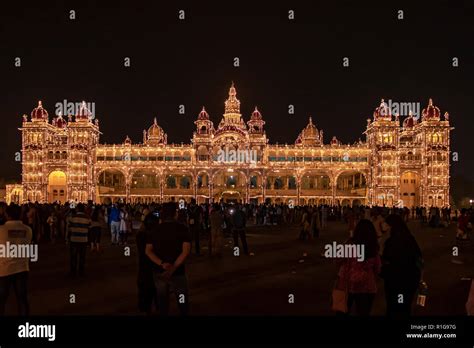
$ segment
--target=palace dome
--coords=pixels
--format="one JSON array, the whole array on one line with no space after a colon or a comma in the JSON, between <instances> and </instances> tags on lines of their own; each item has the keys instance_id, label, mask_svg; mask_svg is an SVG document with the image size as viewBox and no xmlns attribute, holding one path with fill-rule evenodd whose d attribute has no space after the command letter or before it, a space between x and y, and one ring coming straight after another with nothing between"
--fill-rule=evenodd
<instances>
[{"instance_id":1,"label":"palace dome","mask_svg":"<svg viewBox=\"0 0 474 348\"><path fill-rule=\"evenodd\" d=\"M382 99L379 107L376 108L373 115L374 119L374 121L381 118L383 119L390 120L392 115L391 116L391 111L387 104L384 101L384 99Z\"/></svg>"},{"instance_id":2,"label":"palace dome","mask_svg":"<svg viewBox=\"0 0 474 348\"><path fill-rule=\"evenodd\" d=\"M417 120L412 114L410 111L410 115L404 119L403 123L403 127L406 128L411 128L415 126L413 125L416 125L418 121Z\"/></svg>"},{"instance_id":3,"label":"palace dome","mask_svg":"<svg viewBox=\"0 0 474 348\"><path fill-rule=\"evenodd\" d=\"M146 142L152 144L157 144L161 143L166 144L167 140L167 136L161 127L158 125L156 117L154 119L154 123L150 126L147 132L147 137Z\"/></svg>"},{"instance_id":4,"label":"palace dome","mask_svg":"<svg viewBox=\"0 0 474 348\"><path fill-rule=\"evenodd\" d=\"M47 111L42 106L42 102L40 101L38 101L38 106L32 110L31 115L32 120L47 120L49 116Z\"/></svg>"},{"instance_id":5,"label":"palace dome","mask_svg":"<svg viewBox=\"0 0 474 348\"><path fill-rule=\"evenodd\" d=\"M60 114L55 118L53 120L53 125L59 128L65 128L67 124L66 120L63 118L61 114Z\"/></svg>"},{"instance_id":6,"label":"palace dome","mask_svg":"<svg viewBox=\"0 0 474 348\"><path fill-rule=\"evenodd\" d=\"M423 119L439 119L440 117L440 109L437 107L433 105L433 102L431 98L429 100L429 106L428 104L427 108L423 109L422 113Z\"/></svg>"},{"instance_id":7,"label":"palace dome","mask_svg":"<svg viewBox=\"0 0 474 348\"><path fill-rule=\"evenodd\" d=\"M309 145L313 146L316 145L320 145L322 142L322 130L320 133L312 121L312 117L309 117L309 120L307 125L301 132L298 137L295 144Z\"/></svg>"},{"instance_id":8,"label":"palace dome","mask_svg":"<svg viewBox=\"0 0 474 348\"><path fill-rule=\"evenodd\" d=\"M251 120L262 120L262 116L260 112L258 111L257 106L256 106L254 111L252 112L251 116Z\"/></svg>"},{"instance_id":9,"label":"palace dome","mask_svg":"<svg viewBox=\"0 0 474 348\"><path fill-rule=\"evenodd\" d=\"M85 101L83 101L80 107L76 116L76 120L88 120L92 118L92 113L87 107L87 105Z\"/></svg>"},{"instance_id":10,"label":"palace dome","mask_svg":"<svg viewBox=\"0 0 474 348\"><path fill-rule=\"evenodd\" d=\"M204 106L203 106L201 111L198 116L198 120L208 120L210 119L209 115L206 111Z\"/></svg>"}]
</instances>

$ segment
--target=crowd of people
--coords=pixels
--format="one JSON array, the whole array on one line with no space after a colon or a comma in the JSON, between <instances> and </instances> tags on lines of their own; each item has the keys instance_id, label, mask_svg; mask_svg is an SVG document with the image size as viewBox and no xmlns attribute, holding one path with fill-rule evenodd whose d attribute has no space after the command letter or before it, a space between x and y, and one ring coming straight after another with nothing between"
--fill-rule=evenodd
<instances>
[{"instance_id":1,"label":"crowd of people","mask_svg":"<svg viewBox=\"0 0 474 348\"><path fill-rule=\"evenodd\" d=\"M175 292L180 313L186 314L189 309L185 262L192 250L199 256L203 255L202 241L206 240L208 257L219 258L223 255L224 239L233 238L234 246L245 255L253 255L247 242L246 231L248 225L268 226L283 225L299 225L299 238L303 243L318 238L327 229L328 221L344 221L348 226L347 243L364 245L366 256L362 262L347 258L340 262L336 287L346 292L345 306L340 312L349 313L353 307L357 315L369 315L377 289L377 277L381 277L384 281L388 315L402 316L410 314L411 304L422 278L422 267L423 261L420 248L407 226L408 221L417 220L432 227L446 227L452 220L457 222L459 239L467 239L472 226L474 215L472 209L452 210L450 208L424 207L405 208L356 206L292 206L284 204L253 204L227 203L197 204L193 198L189 204L175 202L143 204L125 204L121 203L101 204L86 203L46 204L30 203L19 206L14 204L8 205L0 203L0 241L9 240L8 227L12 224L26 232L20 243L65 243L69 245L70 255L70 277L85 276L86 251L102 253L101 241L103 232L110 233L110 247L129 244L131 235L135 237L139 261L138 277L137 281L139 309L146 313L157 312L164 315L168 313L169 294L171 290ZM3 313L10 286L18 293L20 313L28 313L26 293L26 280L29 269L28 262L12 268L0 261L0 314Z\"/></svg>"},{"instance_id":2,"label":"crowd of people","mask_svg":"<svg viewBox=\"0 0 474 348\"><path fill-rule=\"evenodd\" d=\"M348 257L339 262L339 269L333 295L333 308L339 315L353 312L357 315L364 316L370 315L374 299L378 291L377 286L377 277L383 279L386 304L386 312L389 317L403 318L411 315L413 301L416 294L420 297L417 301L423 306L425 301L421 297L426 296L427 285L423 278L423 268L424 262L421 250L415 238L408 227L407 222L411 219L417 220L433 228L447 227L451 221L457 223L457 232L456 237L458 241L468 241L474 221L474 210L468 209L455 210L453 215L450 209L433 207L429 209L422 207L407 208L369 207L362 206L354 208L347 208L343 218L348 224L348 237L345 244L364 245L365 255L364 260L360 261L355 257ZM341 290L345 295L341 297Z\"/></svg>"}]
</instances>

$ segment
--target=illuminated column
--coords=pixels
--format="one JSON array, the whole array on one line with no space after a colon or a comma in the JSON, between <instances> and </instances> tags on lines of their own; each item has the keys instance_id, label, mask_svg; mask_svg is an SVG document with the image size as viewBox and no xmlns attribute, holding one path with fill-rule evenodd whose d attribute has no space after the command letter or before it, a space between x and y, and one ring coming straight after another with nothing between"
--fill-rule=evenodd
<instances>
[{"instance_id":1,"label":"illuminated column","mask_svg":"<svg viewBox=\"0 0 474 348\"><path fill-rule=\"evenodd\" d=\"M194 197L197 201L197 176L194 176L193 179L193 185Z\"/></svg>"},{"instance_id":2,"label":"illuminated column","mask_svg":"<svg viewBox=\"0 0 474 348\"><path fill-rule=\"evenodd\" d=\"M330 180L330 184L332 199L332 203L334 206L336 199L336 188L337 186L335 180L336 177L334 175Z\"/></svg>"},{"instance_id":3,"label":"illuminated column","mask_svg":"<svg viewBox=\"0 0 474 348\"><path fill-rule=\"evenodd\" d=\"M160 203L163 203L164 195L164 174L163 172L160 176Z\"/></svg>"},{"instance_id":4,"label":"illuminated column","mask_svg":"<svg viewBox=\"0 0 474 348\"><path fill-rule=\"evenodd\" d=\"M301 178L299 177L296 178L297 194L297 205L300 205L300 198L301 182Z\"/></svg>"},{"instance_id":5,"label":"illuminated column","mask_svg":"<svg viewBox=\"0 0 474 348\"><path fill-rule=\"evenodd\" d=\"M128 203L130 202L130 196L131 182L131 178L132 177L128 176L126 178L125 188L126 194L125 202Z\"/></svg>"},{"instance_id":6,"label":"illuminated column","mask_svg":"<svg viewBox=\"0 0 474 348\"><path fill-rule=\"evenodd\" d=\"M250 198L250 176L247 171L246 180L246 185L245 190L246 188L245 197L245 203L247 203L248 205Z\"/></svg>"},{"instance_id":7,"label":"illuminated column","mask_svg":"<svg viewBox=\"0 0 474 348\"><path fill-rule=\"evenodd\" d=\"M209 186L209 202L212 203L213 201L213 174L212 171L210 175Z\"/></svg>"},{"instance_id":8,"label":"illuminated column","mask_svg":"<svg viewBox=\"0 0 474 348\"><path fill-rule=\"evenodd\" d=\"M265 175L263 175L262 178L262 198L263 202L261 203L265 203L266 191L266 187L267 179Z\"/></svg>"}]
</instances>

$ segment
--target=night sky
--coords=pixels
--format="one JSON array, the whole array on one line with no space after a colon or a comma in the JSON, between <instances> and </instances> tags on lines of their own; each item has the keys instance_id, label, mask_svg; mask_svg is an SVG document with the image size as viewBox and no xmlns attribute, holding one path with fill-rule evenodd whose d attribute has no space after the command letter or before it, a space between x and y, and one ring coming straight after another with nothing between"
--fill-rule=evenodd
<instances>
[{"instance_id":1,"label":"night sky","mask_svg":"<svg viewBox=\"0 0 474 348\"><path fill-rule=\"evenodd\" d=\"M423 109L431 96L442 113L449 111L453 130L451 150L459 153L459 162L452 164L452 174L472 175L474 169L473 136L474 1L362 3L358 1L335 1L317 5L310 2L278 1L267 2L215 1L176 2L172 5L162 5L161 1L33 2L8 1L0 7L0 101L2 126L0 136L0 178L20 180L21 164L15 161L14 154L21 149L20 127L22 114L29 114L40 99L52 118L55 103L65 100L94 102L102 133L101 143L121 143L128 134L134 142L142 142L142 131L151 125L155 116L168 135L168 142L189 143L195 128L194 122L203 104L217 127L221 118L231 81L235 82L244 120L248 120L256 104L266 121L266 134L272 143L293 143L310 115L319 129L323 129L326 144L334 134L344 143L352 143L362 137L367 121L382 98L405 102L420 102ZM342 64L343 57L350 57L350 67L344 68ZM288 104L295 104L295 115L288 115ZM124 57L131 57L131 68L124 67ZM452 67L452 57L459 57L459 68ZM69 10L76 10L76 20L69 20ZM295 20L288 20L288 10L295 10ZM240 57L240 67L233 67L233 57ZM185 20L179 20L177 12L185 9ZM21 57L22 67L15 67L15 57ZM177 108L185 104L186 114L180 115ZM399 9L404 10L404 20L397 19Z\"/></svg>"}]
</instances>

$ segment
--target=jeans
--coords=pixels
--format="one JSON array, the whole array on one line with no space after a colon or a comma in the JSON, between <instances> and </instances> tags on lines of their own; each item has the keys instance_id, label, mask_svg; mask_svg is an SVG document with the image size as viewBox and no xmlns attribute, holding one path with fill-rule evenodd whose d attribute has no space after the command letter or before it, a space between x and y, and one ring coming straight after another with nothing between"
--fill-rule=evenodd
<instances>
[{"instance_id":1,"label":"jeans","mask_svg":"<svg viewBox=\"0 0 474 348\"><path fill-rule=\"evenodd\" d=\"M13 286L14 291L17 301L18 311L20 315L25 316L29 315L29 306L27 294L27 285L28 273L29 272L25 271L6 276L0 277L0 316L4 316L5 311L5 307L9 294L10 286Z\"/></svg>"},{"instance_id":2,"label":"jeans","mask_svg":"<svg viewBox=\"0 0 474 348\"><path fill-rule=\"evenodd\" d=\"M70 271L73 276L77 273L77 269L79 268L79 273L80 275L84 275L85 264L85 260L87 245L87 243L83 243L71 242L70 245ZM78 263L78 259L79 261L79 266Z\"/></svg>"},{"instance_id":3,"label":"jeans","mask_svg":"<svg viewBox=\"0 0 474 348\"><path fill-rule=\"evenodd\" d=\"M154 272L153 275L156 291L156 297L158 304L159 315L166 316L169 314L169 309L170 291L174 292L176 297L178 308L182 316L187 315L189 308L188 288L186 275L173 275L168 279L163 277L162 273Z\"/></svg>"},{"instance_id":4,"label":"jeans","mask_svg":"<svg viewBox=\"0 0 474 348\"><path fill-rule=\"evenodd\" d=\"M114 244L118 244L118 241L120 229L120 222L118 221L112 221L110 225L111 229L111 243Z\"/></svg>"}]
</instances>

